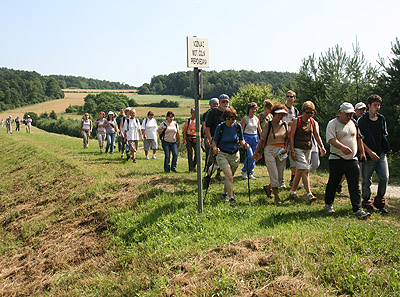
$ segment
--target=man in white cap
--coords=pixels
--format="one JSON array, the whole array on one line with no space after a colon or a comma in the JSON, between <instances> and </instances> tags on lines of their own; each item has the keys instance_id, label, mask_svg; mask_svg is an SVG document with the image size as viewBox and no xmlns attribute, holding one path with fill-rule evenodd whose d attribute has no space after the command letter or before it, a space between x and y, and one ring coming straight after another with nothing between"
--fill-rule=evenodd
<instances>
[{"instance_id":1,"label":"man in white cap","mask_svg":"<svg viewBox=\"0 0 400 297\"><path fill-rule=\"evenodd\" d=\"M355 106L355 116L354 116L356 120L362 116L366 111L366 105L362 102L358 102Z\"/></svg>"},{"instance_id":2,"label":"man in white cap","mask_svg":"<svg viewBox=\"0 0 400 297\"><path fill-rule=\"evenodd\" d=\"M29 114L28 116L27 114L27 118L25 120L26 129L26 133L30 133L31 131L32 119Z\"/></svg>"},{"instance_id":3,"label":"man in white cap","mask_svg":"<svg viewBox=\"0 0 400 297\"><path fill-rule=\"evenodd\" d=\"M351 103L345 102L340 106L337 117L329 122L326 129L326 140L330 145L329 168L329 178L325 192L325 210L330 213L334 213L333 205L336 189L343 175L345 175L348 183L348 187L354 216L358 219L364 219L369 217L370 213L363 211L361 207L361 193L359 187L359 181L360 173L358 161L356 154L359 149L361 158L365 158L365 154L363 144L356 125L352 119L355 110Z\"/></svg>"},{"instance_id":4,"label":"man in white cap","mask_svg":"<svg viewBox=\"0 0 400 297\"><path fill-rule=\"evenodd\" d=\"M12 126L13 120L11 115L6 119L6 123L7 133L13 134L12 133Z\"/></svg>"}]
</instances>

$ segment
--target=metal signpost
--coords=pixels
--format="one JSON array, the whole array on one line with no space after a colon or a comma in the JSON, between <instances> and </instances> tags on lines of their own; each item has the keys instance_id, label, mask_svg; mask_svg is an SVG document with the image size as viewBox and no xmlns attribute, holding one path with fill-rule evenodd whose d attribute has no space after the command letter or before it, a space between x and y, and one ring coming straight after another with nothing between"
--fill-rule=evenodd
<instances>
[{"instance_id":1,"label":"metal signpost","mask_svg":"<svg viewBox=\"0 0 400 297\"><path fill-rule=\"evenodd\" d=\"M198 195L198 208L199 212L203 212L203 200L202 181L202 177L201 144L201 134L200 103L199 101L202 97L202 85L201 68L209 68L209 60L208 39L193 37L187 37L187 68L194 68L194 86L195 90L194 95L195 101L196 123L196 147L197 155L196 153L197 173Z\"/></svg>"}]
</instances>

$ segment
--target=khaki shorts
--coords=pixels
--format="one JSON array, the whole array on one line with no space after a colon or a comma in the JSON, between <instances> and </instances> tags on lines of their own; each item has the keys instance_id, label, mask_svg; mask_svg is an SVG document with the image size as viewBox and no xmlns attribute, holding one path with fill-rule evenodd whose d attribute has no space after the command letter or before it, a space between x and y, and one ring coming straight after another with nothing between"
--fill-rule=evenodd
<instances>
[{"instance_id":1,"label":"khaki shorts","mask_svg":"<svg viewBox=\"0 0 400 297\"><path fill-rule=\"evenodd\" d=\"M154 149L153 150L158 148L158 146L157 139L145 139L143 140L144 146L144 151L149 151L150 149Z\"/></svg>"},{"instance_id":2,"label":"khaki shorts","mask_svg":"<svg viewBox=\"0 0 400 297\"><path fill-rule=\"evenodd\" d=\"M296 168L300 170L309 170L310 168L311 150L304 150L296 148L294 148L295 154L296 152L296 157L297 161L295 161L296 165Z\"/></svg>"},{"instance_id":3,"label":"khaki shorts","mask_svg":"<svg viewBox=\"0 0 400 297\"><path fill-rule=\"evenodd\" d=\"M239 151L233 154L230 154L222 152L219 153L216 157L217 162L220 169L223 170L227 168L231 168L232 173L234 174L239 165L240 158L240 154Z\"/></svg>"},{"instance_id":4,"label":"khaki shorts","mask_svg":"<svg viewBox=\"0 0 400 297\"><path fill-rule=\"evenodd\" d=\"M137 151L138 147L138 140L128 140L128 145L131 153L133 153Z\"/></svg>"}]
</instances>

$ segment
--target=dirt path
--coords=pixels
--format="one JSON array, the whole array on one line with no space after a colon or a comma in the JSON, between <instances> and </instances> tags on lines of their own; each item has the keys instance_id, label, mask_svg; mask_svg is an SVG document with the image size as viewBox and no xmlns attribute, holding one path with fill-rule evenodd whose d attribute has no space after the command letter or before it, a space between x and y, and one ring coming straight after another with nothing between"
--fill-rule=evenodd
<instances>
[{"instance_id":1,"label":"dirt path","mask_svg":"<svg viewBox=\"0 0 400 297\"><path fill-rule=\"evenodd\" d=\"M387 188L386 195L386 197L391 199L400 200L400 185L394 184L389 184ZM373 183L371 187L371 191L374 193L378 192L377 191L378 183Z\"/></svg>"}]
</instances>

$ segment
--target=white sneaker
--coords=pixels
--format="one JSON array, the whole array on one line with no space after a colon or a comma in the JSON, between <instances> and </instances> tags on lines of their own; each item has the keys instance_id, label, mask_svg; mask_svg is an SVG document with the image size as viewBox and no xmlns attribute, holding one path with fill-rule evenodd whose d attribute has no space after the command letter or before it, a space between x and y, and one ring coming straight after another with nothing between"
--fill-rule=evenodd
<instances>
[{"instance_id":1,"label":"white sneaker","mask_svg":"<svg viewBox=\"0 0 400 297\"><path fill-rule=\"evenodd\" d=\"M124 154L122 152L121 157L122 158L124 158Z\"/></svg>"},{"instance_id":2,"label":"white sneaker","mask_svg":"<svg viewBox=\"0 0 400 297\"><path fill-rule=\"evenodd\" d=\"M247 179L247 172L243 172L242 170L241 175L242 173L242 177L243 181L245 179Z\"/></svg>"},{"instance_id":3,"label":"white sneaker","mask_svg":"<svg viewBox=\"0 0 400 297\"><path fill-rule=\"evenodd\" d=\"M148 160L149 160L149 156L145 156L145 159Z\"/></svg>"},{"instance_id":4,"label":"white sneaker","mask_svg":"<svg viewBox=\"0 0 400 297\"><path fill-rule=\"evenodd\" d=\"M255 178L253 174L250 174L249 177L250 179L255 180L256 180L256 176Z\"/></svg>"},{"instance_id":5,"label":"white sneaker","mask_svg":"<svg viewBox=\"0 0 400 297\"><path fill-rule=\"evenodd\" d=\"M326 204L325 205L324 209L329 213L335 213L335 210L334 210L332 205Z\"/></svg>"},{"instance_id":6,"label":"white sneaker","mask_svg":"<svg viewBox=\"0 0 400 297\"><path fill-rule=\"evenodd\" d=\"M153 154L152 159L156 159L156 156L157 155Z\"/></svg>"}]
</instances>

